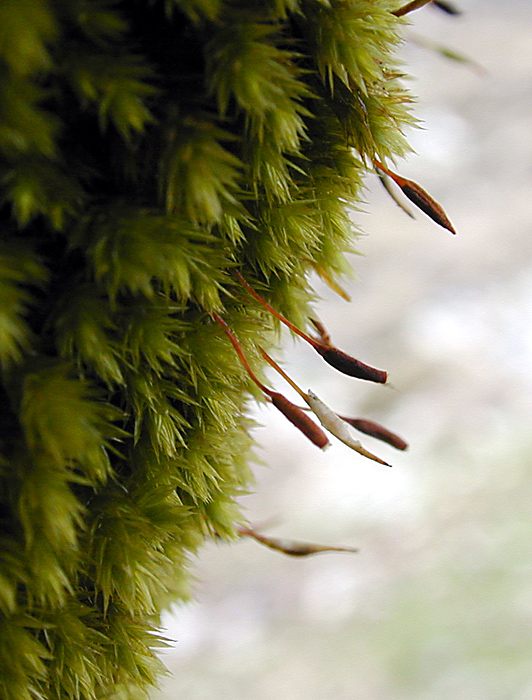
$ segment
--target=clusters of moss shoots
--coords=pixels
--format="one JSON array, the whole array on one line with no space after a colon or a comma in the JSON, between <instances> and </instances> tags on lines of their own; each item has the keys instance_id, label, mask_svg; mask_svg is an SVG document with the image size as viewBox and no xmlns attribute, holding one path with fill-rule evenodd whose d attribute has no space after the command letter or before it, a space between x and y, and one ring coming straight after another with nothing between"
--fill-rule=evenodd
<instances>
[{"instance_id":1,"label":"clusters of moss shoots","mask_svg":"<svg viewBox=\"0 0 532 700\"><path fill-rule=\"evenodd\" d=\"M282 317L298 328L307 328L313 294L307 279L313 270L332 283L349 270L344 255L353 250L355 232L348 212L361 200L362 178L376 167L389 176L386 164L409 151L402 130L413 120L395 55L403 21L398 0L3 0L0 4L0 694L1 700L123 700L145 696L161 671L153 649L161 610L188 594L187 558L210 536L229 540L246 532L236 499L249 487L250 423L244 414L250 395L273 400L260 379ZM327 355L331 347L324 328L315 341Z\"/></svg>"}]
</instances>

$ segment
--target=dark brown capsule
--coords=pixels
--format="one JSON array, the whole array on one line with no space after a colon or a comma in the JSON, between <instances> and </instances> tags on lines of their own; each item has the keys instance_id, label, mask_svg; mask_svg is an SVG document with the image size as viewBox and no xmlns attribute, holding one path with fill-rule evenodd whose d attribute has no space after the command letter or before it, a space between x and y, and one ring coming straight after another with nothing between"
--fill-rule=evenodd
<instances>
[{"instance_id":1,"label":"dark brown capsule","mask_svg":"<svg viewBox=\"0 0 532 700\"><path fill-rule=\"evenodd\" d=\"M314 444L323 449L327 447L330 443L324 431L299 407L291 402L283 395L277 392L270 392L270 397L274 406Z\"/></svg>"},{"instance_id":2,"label":"dark brown capsule","mask_svg":"<svg viewBox=\"0 0 532 700\"><path fill-rule=\"evenodd\" d=\"M387 375L386 371L377 369L366 364L350 356L333 346L319 345L314 345L315 349L323 358L326 362L342 373L360 379L381 383L386 383L387 379Z\"/></svg>"},{"instance_id":3,"label":"dark brown capsule","mask_svg":"<svg viewBox=\"0 0 532 700\"><path fill-rule=\"evenodd\" d=\"M396 181L407 198L411 201L421 210L437 223L454 234L457 233L440 205L420 186L415 182L401 178L402 182Z\"/></svg>"},{"instance_id":4,"label":"dark brown capsule","mask_svg":"<svg viewBox=\"0 0 532 700\"><path fill-rule=\"evenodd\" d=\"M433 5L438 8L450 15L459 15L463 12L452 4L452 3L441 0L433 0Z\"/></svg>"},{"instance_id":5,"label":"dark brown capsule","mask_svg":"<svg viewBox=\"0 0 532 700\"><path fill-rule=\"evenodd\" d=\"M383 426L373 421L359 418L350 418L341 416L342 419L359 431L389 444L399 450L407 450L408 444L403 439Z\"/></svg>"},{"instance_id":6,"label":"dark brown capsule","mask_svg":"<svg viewBox=\"0 0 532 700\"><path fill-rule=\"evenodd\" d=\"M406 213L410 218L415 219L415 216L403 202L399 196L391 186L389 177L383 172L377 169L377 174L381 183L390 197L392 198L396 205Z\"/></svg>"}]
</instances>

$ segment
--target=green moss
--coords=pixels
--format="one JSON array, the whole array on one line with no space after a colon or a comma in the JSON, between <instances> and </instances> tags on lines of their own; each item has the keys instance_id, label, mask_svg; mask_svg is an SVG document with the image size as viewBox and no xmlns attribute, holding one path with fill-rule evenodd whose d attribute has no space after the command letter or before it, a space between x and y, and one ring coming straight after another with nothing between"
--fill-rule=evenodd
<instances>
[{"instance_id":1,"label":"green moss","mask_svg":"<svg viewBox=\"0 0 532 700\"><path fill-rule=\"evenodd\" d=\"M188 557L209 535L232 539L239 519L238 496L250 487L250 423L245 417L246 400L257 393L211 313L220 312L235 330L259 375L263 366L254 342L270 345L274 323L235 283L228 271L236 265L291 319L304 324L312 293L306 278L313 268L332 276L346 272L345 252L353 250L354 232L347 211L359 201L363 177L372 157L401 155L407 148L401 130L409 121L408 96L398 82L393 53L399 40L389 2L364 0L240 2L178 0L125 2L24 0L3 3L0 12L0 370L0 696L2 700L135 698L153 683L160 669L153 650L159 613L173 600L188 596Z\"/></svg>"}]
</instances>

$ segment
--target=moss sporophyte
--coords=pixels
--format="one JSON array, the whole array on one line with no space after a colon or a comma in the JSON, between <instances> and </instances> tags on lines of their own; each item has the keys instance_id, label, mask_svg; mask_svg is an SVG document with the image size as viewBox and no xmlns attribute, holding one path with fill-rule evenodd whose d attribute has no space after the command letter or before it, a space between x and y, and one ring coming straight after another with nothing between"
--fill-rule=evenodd
<instances>
[{"instance_id":1,"label":"moss sporophyte","mask_svg":"<svg viewBox=\"0 0 532 700\"><path fill-rule=\"evenodd\" d=\"M282 376L307 404L305 408L298 407L281 394L268 388L256 377L234 332L219 314L215 313L211 315L223 329L235 349L240 360L253 382L263 391L275 407L316 445L323 449L330 444L326 435L317 424L308 417L305 412L310 410L329 433L360 454L379 463L389 466L389 464L366 449L350 433L348 425L385 442L399 449L406 449L407 443L401 438L382 426L366 419L345 419L334 412L310 390L305 393L264 350L259 347L260 352L265 360ZM387 372L369 366L341 351L332 344L329 334L322 323L312 318L310 320L318 334L319 338L312 337L300 329L266 301L260 295L237 270L232 270L232 274L248 293L277 319L314 348L327 363L346 375L379 383L385 383L387 379Z\"/></svg>"},{"instance_id":2,"label":"moss sporophyte","mask_svg":"<svg viewBox=\"0 0 532 700\"><path fill-rule=\"evenodd\" d=\"M234 348L243 366L251 379L268 398L275 407L314 444L324 450L330 443L324 431L305 414L303 410L291 402L281 394L267 387L257 378L250 365L234 332L222 318L219 314L213 312L212 317L223 329Z\"/></svg>"},{"instance_id":3,"label":"moss sporophyte","mask_svg":"<svg viewBox=\"0 0 532 700\"><path fill-rule=\"evenodd\" d=\"M356 378L379 383L386 383L388 374L384 371L374 368L347 354L332 345L328 335L322 335L319 340L310 336L296 326L260 296L238 271L232 270L232 274L247 291L265 308L276 318L313 347L323 358L329 364L342 373Z\"/></svg>"},{"instance_id":4,"label":"moss sporophyte","mask_svg":"<svg viewBox=\"0 0 532 700\"><path fill-rule=\"evenodd\" d=\"M237 526L236 530L241 537L248 537L253 539L271 549L293 557L303 557L320 553L336 551L341 552L350 552L355 553L359 551L358 548L336 546L320 545L288 539L268 536L264 535L256 530L249 527Z\"/></svg>"},{"instance_id":5,"label":"moss sporophyte","mask_svg":"<svg viewBox=\"0 0 532 700\"><path fill-rule=\"evenodd\" d=\"M376 159L372 162L379 171L392 179L398 186L407 198L422 211L437 223L454 234L457 233L443 209L420 185L413 181L402 177L389 169Z\"/></svg>"},{"instance_id":6,"label":"moss sporophyte","mask_svg":"<svg viewBox=\"0 0 532 700\"><path fill-rule=\"evenodd\" d=\"M403 450L405 442L366 418L343 419L311 391L303 391L259 346L268 349L265 326L287 326L329 365L345 375L382 385L388 375L337 348L319 321L307 332L303 322L312 271L347 301L336 280L348 266L347 256L355 252L353 213L361 203L365 176L376 167L402 201L405 195L444 226L449 221L424 191L385 167L410 151L405 132L415 120L397 52L406 15L424 4L407 0L359 0L250 2L210 0L55 2L0 2L0 59L2 67L0 126L2 233L0 241L0 500L0 700L85 700L144 697L161 669L153 653L160 613L174 601L188 597L190 558L210 535L232 541L242 517L238 498L253 480L249 463L253 442L250 423L241 416L250 392L258 393L321 450L337 437L365 457L383 463L355 440L355 429ZM295 557L321 550L312 545L269 539L250 528L244 535ZM259 373L268 361L293 386L287 398ZM432 2L432 7L452 11L451 2Z\"/></svg>"}]
</instances>

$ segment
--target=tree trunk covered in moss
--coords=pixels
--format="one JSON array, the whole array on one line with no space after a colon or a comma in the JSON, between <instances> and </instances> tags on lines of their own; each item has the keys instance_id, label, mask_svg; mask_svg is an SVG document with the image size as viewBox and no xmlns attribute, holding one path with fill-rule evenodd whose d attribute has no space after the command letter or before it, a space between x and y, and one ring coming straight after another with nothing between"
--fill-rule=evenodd
<instances>
[{"instance_id":1,"label":"tree trunk covered in moss","mask_svg":"<svg viewBox=\"0 0 532 700\"><path fill-rule=\"evenodd\" d=\"M0 700L133 698L154 683L159 669L152 648L160 610L187 594L187 558L209 535L232 538L240 518L235 498L249 486L248 460L251 443L244 411L250 392L256 392L213 313L219 313L236 332L259 376L264 363L253 343L272 344L272 319L228 274L235 266L290 320L304 325L312 293L306 278L312 269L334 278L346 270L344 252L352 250L354 234L347 207L360 199L361 180L374 159L385 160L407 150L400 129L409 121L408 97L399 84L394 56L400 20L391 13L401 3L384 0L30 0L0 1L0 364Z\"/></svg>"}]
</instances>

